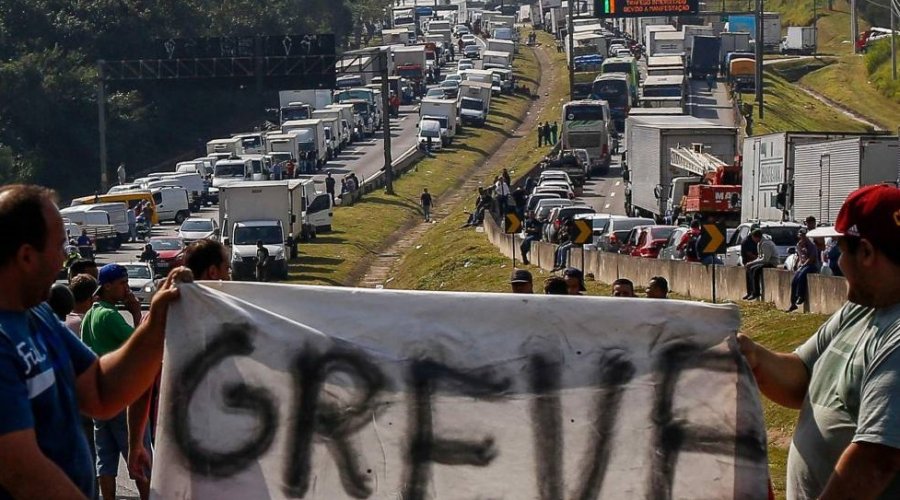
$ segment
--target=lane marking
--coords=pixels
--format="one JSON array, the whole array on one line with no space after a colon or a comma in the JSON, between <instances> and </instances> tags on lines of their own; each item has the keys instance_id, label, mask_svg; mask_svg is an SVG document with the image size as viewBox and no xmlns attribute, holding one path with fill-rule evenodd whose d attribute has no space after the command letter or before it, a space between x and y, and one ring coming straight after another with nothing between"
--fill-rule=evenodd
<instances>
[{"instance_id":1,"label":"lane marking","mask_svg":"<svg viewBox=\"0 0 900 500\"><path fill-rule=\"evenodd\" d=\"M615 186L620 186L621 182L622 181L616 181Z\"/></svg>"},{"instance_id":2,"label":"lane marking","mask_svg":"<svg viewBox=\"0 0 900 500\"><path fill-rule=\"evenodd\" d=\"M604 209L608 209L610 208L610 204L608 202L606 205L605 203Z\"/></svg>"},{"instance_id":3,"label":"lane marking","mask_svg":"<svg viewBox=\"0 0 900 500\"><path fill-rule=\"evenodd\" d=\"M612 192L610 195L610 197L615 197L615 192Z\"/></svg>"}]
</instances>

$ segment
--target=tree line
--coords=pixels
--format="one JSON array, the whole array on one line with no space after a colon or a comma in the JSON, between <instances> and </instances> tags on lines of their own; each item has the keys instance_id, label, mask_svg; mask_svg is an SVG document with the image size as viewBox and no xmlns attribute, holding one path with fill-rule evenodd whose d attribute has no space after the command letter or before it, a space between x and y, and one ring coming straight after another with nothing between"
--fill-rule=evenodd
<instances>
[{"instance_id":1,"label":"tree line","mask_svg":"<svg viewBox=\"0 0 900 500\"><path fill-rule=\"evenodd\" d=\"M35 182L55 188L65 197L92 192L99 187L99 164L96 60L120 47L138 47L155 40L215 36L241 36L296 33L334 33L340 47L351 48L369 38L391 0L271 0L264 2L245 0L79 0L0 0L0 183ZM251 123L264 121L264 108L278 102L272 94L260 95L251 90L191 89L145 86L139 90L108 89L107 100L109 169L123 162L130 173L140 171L181 153L200 149L204 141L219 134L244 130Z\"/></svg>"}]
</instances>

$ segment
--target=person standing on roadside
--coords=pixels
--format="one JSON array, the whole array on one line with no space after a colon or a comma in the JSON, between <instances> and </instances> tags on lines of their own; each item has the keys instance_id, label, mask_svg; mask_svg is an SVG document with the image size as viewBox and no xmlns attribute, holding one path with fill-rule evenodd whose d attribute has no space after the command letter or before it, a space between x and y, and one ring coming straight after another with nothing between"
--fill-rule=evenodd
<instances>
[{"instance_id":1,"label":"person standing on roadside","mask_svg":"<svg viewBox=\"0 0 900 500\"><path fill-rule=\"evenodd\" d=\"M522 269L516 269L511 273L510 284L512 293L521 294L533 294L533 279L532 275L529 271Z\"/></svg>"},{"instance_id":2,"label":"person standing on roadside","mask_svg":"<svg viewBox=\"0 0 900 500\"><path fill-rule=\"evenodd\" d=\"M525 211L528 197L525 191L522 186L518 186L513 191L511 195L516 212L520 220L524 221L525 217Z\"/></svg>"},{"instance_id":3,"label":"person standing on roadside","mask_svg":"<svg viewBox=\"0 0 900 500\"><path fill-rule=\"evenodd\" d=\"M117 171L117 176L118 184L123 186L126 182L126 173L125 164L123 163L118 166Z\"/></svg>"},{"instance_id":4,"label":"person standing on roadside","mask_svg":"<svg viewBox=\"0 0 900 500\"><path fill-rule=\"evenodd\" d=\"M558 126L557 122L554 121L550 127L549 133L550 137L550 145L551 145L555 146L557 142Z\"/></svg>"},{"instance_id":5,"label":"person standing on roadside","mask_svg":"<svg viewBox=\"0 0 900 500\"><path fill-rule=\"evenodd\" d=\"M81 429L80 413L99 418L111 418L139 397L152 383L161 363L166 317L169 304L178 299L178 290L173 287L174 278L181 275L181 270L173 271L154 296L148 316L122 348L100 359L57 320L44 302L64 260L65 230L52 190L30 185L8 185L0 189L0 266L0 370L0 460L0 498L91 498L95 490L95 474L87 441Z\"/></svg>"},{"instance_id":6,"label":"person standing on roadside","mask_svg":"<svg viewBox=\"0 0 900 500\"><path fill-rule=\"evenodd\" d=\"M848 291L847 302L825 322L811 338L791 353L772 352L746 335L738 334L737 340L763 394L777 404L800 411L788 454L786 498L841 498L900 499L900 410L900 248L900 190L893 186L877 185L862 188L850 194L840 210L833 228L819 228L809 232L808 237L838 237L841 249L840 266L846 276Z\"/></svg>"},{"instance_id":7,"label":"person standing on roadside","mask_svg":"<svg viewBox=\"0 0 900 500\"><path fill-rule=\"evenodd\" d=\"M508 200L510 193L509 185L507 184L502 176L498 176L495 180L494 189L497 202L499 217L503 219L508 210Z\"/></svg>"},{"instance_id":8,"label":"person standing on roadside","mask_svg":"<svg viewBox=\"0 0 900 500\"><path fill-rule=\"evenodd\" d=\"M511 177L507 169L503 168L500 175L506 183L507 185L511 187L512 185Z\"/></svg>"},{"instance_id":9,"label":"person standing on roadside","mask_svg":"<svg viewBox=\"0 0 900 500\"><path fill-rule=\"evenodd\" d=\"M117 309L117 305L122 304L132 317L134 326L140 324L142 317L140 304L128 286L128 273L126 268L117 264L108 264L99 269L98 287L95 292L97 300L87 312L82 320L82 338L86 345L100 357L120 348L126 343L134 332L134 328L127 323ZM97 456L97 474L101 494L104 500L115 500L116 480L119 464L119 456L127 460L129 455L129 421L135 417L123 411L108 419L94 419L94 439ZM149 498L149 482L145 480L136 480L136 485L142 499ZM149 451L150 447L149 434L144 433L142 444Z\"/></svg>"},{"instance_id":10,"label":"person standing on roadside","mask_svg":"<svg viewBox=\"0 0 900 500\"><path fill-rule=\"evenodd\" d=\"M544 122L540 122L537 127L538 144L536 145L539 147L543 147L544 133Z\"/></svg>"},{"instance_id":11,"label":"person standing on roadside","mask_svg":"<svg viewBox=\"0 0 900 500\"><path fill-rule=\"evenodd\" d=\"M634 290L634 286L632 281L626 278L619 278L613 282L612 296L617 297L625 297L632 298L636 297Z\"/></svg>"},{"instance_id":12,"label":"person standing on roadside","mask_svg":"<svg viewBox=\"0 0 900 500\"><path fill-rule=\"evenodd\" d=\"M658 299L667 299L668 297L669 287L667 279L661 276L655 276L651 278L645 291L647 298Z\"/></svg>"},{"instance_id":13,"label":"person standing on roadside","mask_svg":"<svg viewBox=\"0 0 900 500\"><path fill-rule=\"evenodd\" d=\"M268 249L263 244L262 240L257 240L256 265L256 280L260 282L264 282L268 281L269 253Z\"/></svg>"},{"instance_id":14,"label":"person standing on roadside","mask_svg":"<svg viewBox=\"0 0 900 500\"><path fill-rule=\"evenodd\" d=\"M563 277L567 285L568 295L583 295L586 291L583 272L579 269L572 267L570 267L564 270Z\"/></svg>"},{"instance_id":15,"label":"person standing on roadside","mask_svg":"<svg viewBox=\"0 0 900 500\"><path fill-rule=\"evenodd\" d=\"M331 173L332 172L328 172L325 179L326 193L330 195L333 206L335 203L335 186L336 182Z\"/></svg>"},{"instance_id":16,"label":"person standing on roadside","mask_svg":"<svg viewBox=\"0 0 900 500\"><path fill-rule=\"evenodd\" d=\"M128 227L129 225L129 242L133 242L137 239L136 222L137 217L135 211L133 207L129 207L126 212Z\"/></svg>"},{"instance_id":17,"label":"person standing on roadside","mask_svg":"<svg viewBox=\"0 0 900 500\"><path fill-rule=\"evenodd\" d=\"M547 146L551 146L551 129L550 124L549 122L545 122L543 128L543 135L544 145Z\"/></svg>"},{"instance_id":18,"label":"person standing on roadside","mask_svg":"<svg viewBox=\"0 0 900 500\"><path fill-rule=\"evenodd\" d=\"M94 301L94 293L98 287L97 280L92 276L88 274L78 274L70 281L69 286L74 298L74 305L73 309L67 316L65 320L65 324L79 339L82 338L81 327L84 316L92 306Z\"/></svg>"},{"instance_id":19,"label":"person standing on roadside","mask_svg":"<svg viewBox=\"0 0 900 500\"><path fill-rule=\"evenodd\" d=\"M431 211L433 204L433 199L427 188L423 188L423 192L420 197L420 200L423 211L425 222L431 222Z\"/></svg>"}]
</instances>

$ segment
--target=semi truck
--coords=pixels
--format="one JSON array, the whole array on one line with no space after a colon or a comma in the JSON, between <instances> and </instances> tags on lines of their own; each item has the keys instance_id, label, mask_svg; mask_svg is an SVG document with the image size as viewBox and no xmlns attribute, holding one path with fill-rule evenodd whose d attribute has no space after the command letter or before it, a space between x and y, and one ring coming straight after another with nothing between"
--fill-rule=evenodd
<instances>
[{"instance_id":1,"label":"semi truck","mask_svg":"<svg viewBox=\"0 0 900 500\"><path fill-rule=\"evenodd\" d=\"M851 192L863 186L884 183L896 183L898 179L898 137L860 137L798 145L794 152L793 204L792 211L795 219L804 219L811 214L820 223L833 224L842 205Z\"/></svg>"},{"instance_id":2,"label":"semi truck","mask_svg":"<svg viewBox=\"0 0 900 500\"><path fill-rule=\"evenodd\" d=\"M641 116L627 118L625 125L626 144L630 147L625 153L626 165L623 175L627 183L625 202L626 211L629 215L652 217L659 221L663 221L670 206L669 200L673 174L671 149L683 146L701 145L704 151L721 160L726 161L734 158L736 153L737 129L690 116Z\"/></svg>"},{"instance_id":3,"label":"semi truck","mask_svg":"<svg viewBox=\"0 0 900 500\"><path fill-rule=\"evenodd\" d=\"M675 55L684 54L684 33L675 31L656 31L651 34L650 40L650 44L647 48L647 52L650 56L667 55Z\"/></svg>"},{"instance_id":4,"label":"semi truck","mask_svg":"<svg viewBox=\"0 0 900 500\"><path fill-rule=\"evenodd\" d=\"M763 39L762 44L765 51L777 51L780 46L782 38L781 33L781 24L780 13L774 12L765 12L763 15ZM728 32L745 32L750 33L752 39L756 39L756 15L735 14L728 17Z\"/></svg>"},{"instance_id":5,"label":"semi truck","mask_svg":"<svg viewBox=\"0 0 900 500\"><path fill-rule=\"evenodd\" d=\"M801 145L855 137L879 137L875 134L844 132L783 132L745 138L743 145L742 220L789 221L794 219L792 190L794 189L795 149Z\"/></svg>"},{"instance_id":6,"label":"semi truck","mask_svg":"<svg viewBox=\"0 0 900 500\"><path fill-rule=\"evenodd\" d=\"M704 79L709 75L717 76L719 65L720 39L714 36L696 35L693 38L692 49L690 53L690 62L689 71L691 79Z\"/></svg>"}]
</instances>

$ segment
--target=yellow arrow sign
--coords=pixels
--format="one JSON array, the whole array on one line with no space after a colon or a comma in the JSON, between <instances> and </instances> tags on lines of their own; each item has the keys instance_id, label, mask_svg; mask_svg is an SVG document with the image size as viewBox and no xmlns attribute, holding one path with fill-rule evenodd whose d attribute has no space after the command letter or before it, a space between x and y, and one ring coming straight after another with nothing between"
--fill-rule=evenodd
<instances>
[{"instance_id":1,"label":"yellow arrow sign","mask_svg":"<svg viewBox=\"0 0 900 500\"><path fill-rule=\"evenodd\" d=\"M706 233L707 238L703 238L705 244L702 247L702 253L708 254L717 253L721 253L724 249L725 235L721 229L715 224L703 224L703 232Z\"/></svg>"},{"instance_id":2,"label":"yellow arrow sign","mask_svg":"<svg viewBox=\"0 0 900 500\"><path fill-rule=\"evenodd\" d=\"M573 236L573 244L584 244L591 241L593 232L592 223L590 220L582 219L575 219L574 224L578 232Z\"/></svg>"},{"instance_id":3,"label":"yellow arrow sign","mask_svg":"<svg viewBox=\"0 0 900 500\"><path fill-rule=\"evenodd\" d=\"M510 234L514 234L520 232L522 227L522 223L517 214L513 212L505 214L505 233Z\"/></svg>"}]
</instances>

